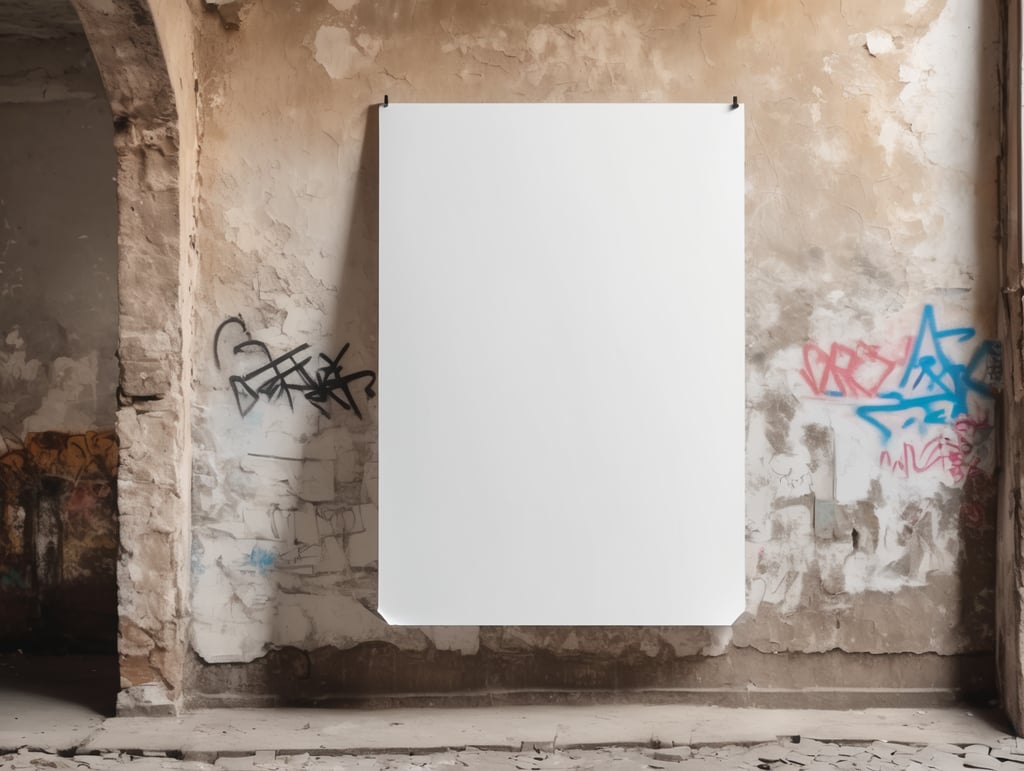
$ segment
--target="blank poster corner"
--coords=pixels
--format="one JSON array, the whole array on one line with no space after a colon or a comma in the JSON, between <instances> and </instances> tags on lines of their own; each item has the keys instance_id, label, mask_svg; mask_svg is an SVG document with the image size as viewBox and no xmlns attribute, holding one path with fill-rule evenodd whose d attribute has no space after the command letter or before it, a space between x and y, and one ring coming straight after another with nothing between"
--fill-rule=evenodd
<instances>
[{"instance_id":1,"label":"blank poster corner","mask_svg":"<svg viewBox=\"0 0 1024 771\"><path fill-rule=\"evenodd\" d=\"M410 624L406 621L402 620L389 611L386 611L382 605L378 603L376 614L380 617L390 626L409 626Z\"/></svg>"}]
</instances>

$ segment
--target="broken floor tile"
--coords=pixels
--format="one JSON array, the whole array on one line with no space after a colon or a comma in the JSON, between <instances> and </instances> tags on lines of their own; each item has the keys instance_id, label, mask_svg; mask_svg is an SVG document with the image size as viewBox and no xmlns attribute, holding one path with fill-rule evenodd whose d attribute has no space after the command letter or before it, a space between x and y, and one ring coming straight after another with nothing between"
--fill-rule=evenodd
<instances>
[{"instance_id":1,"label":"broken floor tile","mask_svg":"<svg viewBox=\"0 0 1024 771\"><path fill-rule=\"evenodd\" d=\"M1002 762L995 758L987 754L983 754L976 752L967 751L965 754L963 765L970 768L983 769L990 769L993 771L998 771L1003 768Z\"/></svg>"},{"instance_id":2,"label":"broken floor tile","mask_svg":"<svg viewBox=\"0 0 1024 771\"><path fill-rule=\"evenodd\" d=\"M680 761L689 759L692 755L692 751L690 747L686 746L667 748L654 750L651 754L654 760L679 762Z\"/></svg>"},{"instance_id":3,"label":"broken floor tile","mask_svg":"<svg viewBox=\"0 0 1024 771\"><path fill-rule=\"evenodd\" d=\"M868 748L868 751L880 758L887 758L892 756L896 752L896 747L892 746L885 742L877 741L871 743Z\"/></svg>"},{"instance_id":4,"label":"broken floor tile","mask_svg":"<svg viewBox=\"0 0 1024 771\"><path fill-rule=\"evenodd\" d=\"M965 768L962 757L953 754L940 751L935 751L927 762L927 767L936 769L936 771L961 771Z\"/></svg>"},{"instance_id":5,"label":"broken floor tile","mask_svg":"<svg viewBox=\"0 0 1024 771\"><path fill-rule=\"evenodd\" d=\"M754 747L751 754L755 755L760 760L766 762L775 762L783 760L786 757L788 750L780 744L767 744Z\"/></svg>"},{"instance_id":6,"label":"broken floor tile","mask_svg":"<svg viewBox=\"0 0 1024 771\"><path fill-rule=\"evenodd\" d=\"M255 755L247 756L224 756L218 757L215 763L215 767L219 769L225 769L228 771L250 771L255 768Z\"/></svg>"},{"instance_id":7,"label":"broken floor tile","mask_svg":"<svg viewBox=\"0 0 1024 771\"><path fill-rule=\"evenodd\" d=\"M990 749L990 755L997 758L997 759L1014 761L1020 763L1024 763L1024 752L1007 749L1003 747L998 747Z\"/></svg>"},{"instance_id":8,"label":"broken floor tile","mask_svg":"<svg viewBox=\"0 0 1024 771\"><path fill-rule=\"evenodd\" d=\"M785 760L790 763L805 766L809 764L813 759L812 757L801 752L791 750L786 753Z\"/></svg>"},{"instance_id":9,"label":"broken floor tile","mask_svg":"<svg viewBox=\"0 0 1024 771\"><path fill-rule=\"evenodd\" d=\"M956 745L944 743L939 743L937 744L930 744L926 746L929 748L938 750L949 754L958 755L964 755L964 748Z\"/></svg>"},{"instance_id":10,"label":"broken floor tile","mask_svg":"<svg viewBox=\"0 0 1024 771\"><path fill-rule=\"evenodd\" d=\"M826 746L823 742L813 739L803 737L799 743L794 743L794 746L798 746L804 753L813 756L817 754L822 747Z\"/></svg>"}]
</instances>

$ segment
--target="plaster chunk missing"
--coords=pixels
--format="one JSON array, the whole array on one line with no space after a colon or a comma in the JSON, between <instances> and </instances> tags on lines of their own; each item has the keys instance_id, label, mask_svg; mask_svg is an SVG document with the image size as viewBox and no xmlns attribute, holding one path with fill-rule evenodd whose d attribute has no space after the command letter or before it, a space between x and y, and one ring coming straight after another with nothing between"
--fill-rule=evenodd
<instances>
[{"instance_id":1,"label":"plaster chunk missing","mask_svg":"<svg viewBox=\"0 0 1024 771\"><path fill-rule=\"evenodd\" d=\"M891 53L895 50L895 45L893 37L888 32L882 31L867 32L865 46L870 54L876 57Z\"/></svg>"},{"instance_id":2,"label":"plaster chunk missing","mask_svg":"<svg viewBox=\"0 0 1024 771\"><path fill-rule=\"evenodd\" d=\"M479 627L423 627L422 632L432 643L437 650L444 650L457 651L464 655L473 655L479 652L480 644L480 632Z\"/></svg>"},{"instance_id":3,"label":"plaster chunk missing","mask_svg":"<svg viewBox=\"0 0 1024 771\"><path fill-rule=\"evenodd\" d=\"M348 30L340 27L324 26L317 31L314 43L314 58L332 78L339 79L351 76L358 68L364 58L363 54L355 44Z\"/></svg>"},{"instance_id":4,"label":"plaster chunk missing","mask_svg":"<svg viewBox=\"0 0 1024 771\"><path fill-rule=\"evenodd\" d=\"M246 0L206 0L206 7L214 10L220 15L222 23L225 29L232 30L236 30L240 28L242 17L242 9Z\"/></svg>"}]
</instances>

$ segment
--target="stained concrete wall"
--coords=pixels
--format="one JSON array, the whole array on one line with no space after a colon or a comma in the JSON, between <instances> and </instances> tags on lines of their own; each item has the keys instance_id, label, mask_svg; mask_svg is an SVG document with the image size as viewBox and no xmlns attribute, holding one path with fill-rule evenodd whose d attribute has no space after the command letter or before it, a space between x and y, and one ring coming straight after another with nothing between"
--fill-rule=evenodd
<instances>
[{"instance_id":1,"label":"stained concrete wall","mask_svg":"<svg viewBox=\"0 0 1024 771\"><path fill-rule=\"evenodd\" d=\"M255 0L225 3L204 18L196 54L202 119L195 353L192 594L193 693L202 702L244 693L250 698L462 689L577 688L700 688L738 691L812 686L944 689L986 686L993 642L994 425L1002 358L995 338L998 120L998 8L970 0L796 4L731 0L633 4L542 0L508 6L437 0L412 4L325 0L294 6ZM394 628L376 616L376 401L368 391L325 402L299 384L342 353L343 371L376 370L376 108L385 92L395 101L727 101L736 93L747 107L747 610L730 629ZM715 362L693 362L694 370L714 388Z\"/></svg>"},{"instance_id":2,"label":"stained concrete wall","mask_svg":"<svg viewBox=\"0 0 1024 771\"><path fill-rule=\"evenodd\" d=\"M117 375L116 195L110 111L96 65L83 35L48 40L6 38L0 53L0 111L2 115L0 153L3 244L0 280L0 327L4 335L0 376L5 397L0 404L0 426L17 437L37 430L79 430L113 426Z\"/></svg>"},{"instance_id":3,"label":"stained concrete wall","mask_svg":"<svg viewBox=\"0 0 1024 771\"><path fill-rule=\"evenodd\" d=\"M6 37L0 38L0 630L0 641L10 643L40 642L112 648L116 629L115 581L117 440L113 433L117 378L117 211L112 126L109 107L95 62L71 6L66 3L59 10L9 7L0 19Z\"/></svg>"}]
</instances>

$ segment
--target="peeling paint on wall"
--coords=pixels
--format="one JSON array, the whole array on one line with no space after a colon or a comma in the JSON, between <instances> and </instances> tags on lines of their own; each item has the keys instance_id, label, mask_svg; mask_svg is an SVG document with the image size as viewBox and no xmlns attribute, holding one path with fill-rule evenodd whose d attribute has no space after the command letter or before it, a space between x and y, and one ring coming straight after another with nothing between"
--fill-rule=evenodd
<instances>
[{"instance_id":1,"label":"peeling paint on wall","mask_svg":"<svg viewBox=\"0 0 1024 771\"><path fill-rule=\"evenodd\" d=\"M629 649L651 656L732 655L739 647L765 651L931 652L945 654L990 649L995 388L1000 366L995 334L997 97L996 9L966 0L825 4L809 12L798 4L709 1L635 6L538 1L511 9L434 0L397 12L367 0L333 0L298 11L252 2L237 34L210 28L199 54L204 115L197 340L211 340L224 320L238 315L267 351L227 372L228 354L198 347L195 357L193 647L208 662L250 661L273 647L319 648L382 641L406 650L500 650L602 656ZM394 101L725 101L738 93L747 109L747 469L748 610L731 629L421 629L388 627L376 615L376 402L359 382L351 391L354 409L319 410L283 399L285 380L266 369L249 381L246 375L307 343L286 366L309 357L307 376L344 349L344 372L376 372L376 126L373 108L387 92ZM233 376L253 407L242 417Z\"/></svg>"}]
</instances>

